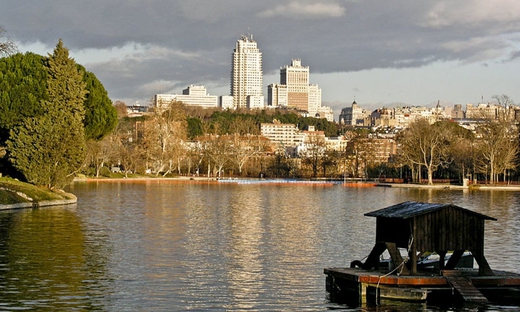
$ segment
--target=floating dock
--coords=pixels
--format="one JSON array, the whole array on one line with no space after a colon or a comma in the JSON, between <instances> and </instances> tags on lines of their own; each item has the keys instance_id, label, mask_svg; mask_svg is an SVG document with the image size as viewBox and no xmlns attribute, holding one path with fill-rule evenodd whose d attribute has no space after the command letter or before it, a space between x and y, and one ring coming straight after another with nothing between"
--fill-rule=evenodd
<instances>
[{"instance_id":1,"label":"floating dock","mask_svg":"<svg viewBox=\"0 0 520 312\"><path fill-rule=\"evenodd\" d=\"M413 276L405 276L389 275L384 271L368 271L358 268L329 268L324 270L326 277L326 288L331 302L359 305L365 302L377 302L382 299L399 300L414 302L442 303L453 302L462 302L483 303L490 302L520 305L520 274L494 270L492 276L480 276L477 269L461 269L442 271L425 271Z\"/></svg>"},{"instance_id":2,"label":"floating dock","mask_svg":"<svg viewBox=\"0 0 520 312\"><path fill-rule=\"evenodd\" d=\"M324 271L327 276L326 287L332 302L362 303L363 301L389 299L421 302L439 300L445 302L449 300L480 304L490 302L520 304L520 274L492 270L484 254L484 231L485 221L497 219L453 205L414 202L405 202L365 214L365 216L376 217L376 243L364 262L357 260L351 262L350 268L331 268ZM478 269L462 268L463 259L468 252L478 265ZM435 266L424 267L424 255L438 254ZM390 256L389 262L383 262L379 259L386 250Z\"/></svg>"}]
</instances>

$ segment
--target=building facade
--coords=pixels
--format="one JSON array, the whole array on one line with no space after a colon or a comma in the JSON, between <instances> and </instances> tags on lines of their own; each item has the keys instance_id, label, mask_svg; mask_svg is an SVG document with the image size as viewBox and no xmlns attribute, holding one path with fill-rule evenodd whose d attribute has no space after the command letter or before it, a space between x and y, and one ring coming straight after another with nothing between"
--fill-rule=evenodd
<instances>
[{"instance_id":1,"label":"building facade","mask_svg":"<svg viewBox=\"0 0 520 312\"><path fill-rule=\"evenodd\" d=\"M263 96L263 83L262 60L262 54L258 48L257 42L253 40L253 35L247 36L243 35L237 42L232 56L231 83L230 90L233 97L234 105L235 108L248 108L248 103L255 102L255 99L248 99L252 96L257 97Z\"/></svg>"},{"instance_id":2,"label":"building facade","mask_svg":"<svg viewBox=\"0 0 520 312\"><path fill-rule=\"evenodd\" d=\"M224 95L219 97L219 107L223 109L224 110L230 110L234 109L234 106L233 97L229 95Z\"/></svg>"},{"instance_id":3,"label":"building facade","mask_svg":"<svg viewBox=\"0 0 520 312\"><path fill-rule=\"evenodd\" d=\"M303 111L308 111L309 97L309 66L301 66L301 59L293 59L290 66L283 67L280 71L280 84L287 86L288 106Z\"/></svg>"},{"instance_id":4,"label":"building facade","mask_svg":"<svg viewBox=\"0 0 520 312\"><path fill-rule=\"evenodd\" d=\"M309 66L302 66L301 59L293 59L290 65L280 68L280 83L267 85L267 106L272 107L288 107L307 112L313 117L317 114L321 106L321 89L316 85L309 85Z\"/></svg>"},{"instance_id":5,"label":"building facade","mask_svg":"<svg viewBox=\"0 0 520 312\"><path fill-rule=\"evenodd\" d=\"M191 85L182 91L182 94L156 94L154 97L154 103L155 107L160 108L165 108L173 101L183 102L182 103L188 106L198 106L204 108L218 108L218 97L207 94L205 86L197 85Z\"/></svg>"},{"instance_id":6,"label":"building facade","mask_svg":"<svg viewBox=\"0 0 520 312\"><path fill-rule=\"evenodd\" d=\"M283 149L284 151L289 147L293 147L298 146L302 139L302 136L297 126L293 124L284 124L276 121L272 123L261 123L261 134L268 139L275 145L275 149Z\"/></svg>"},{"instance_id":7,"label":"building facade","mask_svg":"<svg viewBox=\"0 0 520 312\"><path fill-rule=\"evenodd\" d=\"M362 126L366 125L365 120L370 116L370 112L362 108L354 100L350 107L343 108L340 114L339 119L339 123L342 124L352 126Z\"/></svg>"}]
</instances>

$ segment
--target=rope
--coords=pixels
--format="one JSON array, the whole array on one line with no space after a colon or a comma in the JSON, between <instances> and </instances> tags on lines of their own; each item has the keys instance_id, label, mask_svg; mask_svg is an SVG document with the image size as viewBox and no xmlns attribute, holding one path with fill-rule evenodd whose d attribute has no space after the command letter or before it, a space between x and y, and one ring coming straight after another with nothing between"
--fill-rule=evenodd
<instances>
[{"instance_id":1,"label":"rope","mask_svg":"<svg viewBox=\"0 0 520 312\"><path fill-rule=\"evenodd\" d=\"M402 270L403 270L405 264L409 261L409 257L408 256L403 259L403 260L398 266L391 271L384 275L382 275L378 276L378 281L376 287L376 300L379 295L378 293L379 291L379 287L381 279L382 278L390 275L397 271L398 269L400 270L399 273L397 273L398 276L402 274ZM410 250L412 245L413 245L413 239L414 241L413 235L411 235L409 240L408 247L408 251Z\"/></svg>"}]
</instances>

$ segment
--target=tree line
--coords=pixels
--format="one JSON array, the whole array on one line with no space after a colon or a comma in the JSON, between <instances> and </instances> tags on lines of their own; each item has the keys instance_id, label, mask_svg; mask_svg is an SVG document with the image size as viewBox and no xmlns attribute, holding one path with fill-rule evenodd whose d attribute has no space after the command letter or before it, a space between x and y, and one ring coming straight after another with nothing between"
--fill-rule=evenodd
<instances>
[{"instance_id":1,"label":"tree line","mask_svg":"<svg viewBox=\"0 0 520 312\"><path fill-rule=\"evenodd\" d=\"M188 107L179 102L172 102L166 111L156 111L147 117L133 118L121 116L118 128L103 141L95 142L98 147L90 149L88 170L84 173L91 175L110 175L108 164L115 164L126 172L152 173L156 175L182 175L307 178L352 178L371 179L385 177L392 177L415 182L427 181L431 185L435 179L459 180L468 179L494 183L515 177L519 149L516 123L505 117L490 119L484 116L479 120L475 131L471 131L450 120L441 120L431 124L425 119L416 120L396 136L397 153L382 159L377 145L383 140L376 131L365 128L346 128L322 119L304 118L291 111L259 111L235 112ZM306 148L296 156L288 154L286 150L278 148L260 134L260 123L274 120L298 125L303 131L310 124L332 136L342 135L348 139L347 147L340 151L328 149L322 136L308 135L305 144Z\"/></svg>"},{"instance_id":2,"label":"tree line","mask_svg":"<svg viewBox=\"0 0 520 312\"><path fill-rule=\"evenodd\" d=\"M228 111L217 109L206 109L187 106L180 102L173 101L167 105L165 110L156 110L142 117L132 118L125 116L125 104L121 102L115 104L120 114L119 123L115 131L99 142L91 142L88 160L84 173L91 176L110 175L111 168L117 171L121 169L127 175L131 173L151 173L157 176L180 175L194 175L216 177L226 175L256 177L300 177L305 176L298 161L292 159L283 151L278 150L265 138L260 135L260 124L277 120L281 123L293 123L303 130L311 125L331 136L340 135L341 129L338 124L322 119L302 117L290 110Z\"/></svg>"},{"instance_id":3,"label":"tree line","mask_svg":"<svg viewBox=\"0 0 520 312\"><path fill-rule=\"evenodd\" d=\"M425 172L429 184L433 184L433 177L476 180L483 180L487 183L498 183L500 179L504 182L517 176L517 172L519 149L519 141L518 130L515 123L508 119L498 119L482 119L474 131L470 131L451 121L440 121L430 125L426 120L419 120L413 123L397 137L400 147L396 160L397 166L404 166L410 170L412 179L419 182Z\"/></svg>"}]
</instances>

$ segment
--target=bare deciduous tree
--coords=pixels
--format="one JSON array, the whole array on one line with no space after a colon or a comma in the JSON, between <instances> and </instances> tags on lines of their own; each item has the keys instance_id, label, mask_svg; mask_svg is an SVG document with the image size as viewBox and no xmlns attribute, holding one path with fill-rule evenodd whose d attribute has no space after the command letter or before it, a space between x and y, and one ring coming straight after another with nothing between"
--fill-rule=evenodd
<instances>
[{"instance_id":1,"label":"bare deciduous tree","mask_svg":"<svg viewBox=\"0 0 520 312\"><path fill-rule=\"evenodd\" d=\"M439 124L430 125L428 121L424 119L420 119L411 123L409 127L403 131L398 140L400 147L400 153L407 163L413 166L423 166L427 169L429 186L433 184L433 174L438 168L447 166L452 160L450 148L451 135L448 129Z\"/></svg>"},{"instance_id":2,"label":"bare deciduous tree","mask_svg":"<svg viewBox=\"0 0 520 312\"><path fill-rule=\"evenodd\" d=\"M186 122L184 113L179 107L179 102L172 102L167 106L165 110L159 109L155 110L148 120L145 121L145 128L143 141L145 149L148 154L148 158L151 162L156 175L162 173L165 175L172 172L175 167L179 168L178 164L184 151L182 143L186 137Z\"/></svg>"},{"instance_id":3,"label":"bare deciduous tree","mask_svg":"<svg viewBox=\"0 0 520 312\"><path fill-rule=\"evenodd\" d=\"M478 152L481 157L478 166L479 171L487 175L489 172L489 179L490 183L495 183L499 174L513 168L519 151L518 136L517 131L510 123L506 121L490 120L477 128L478 141L477 146Z\"/></svg>"},{"instance_id":4,"label":"bare deciduous tree","mask_svg":"<svg viewBox=\"0 0 520 312\"><path fill-rule=\"evenodd\" d=\"M244 135L233 134L232 137L232 149L230 155L230 159L237 167L241 176L242 172L242 168L250 158L263 153L268 149L268 141L264 138L258 135L252 135L248 134Z\"/></svg>"},{"instance_id":5,"label":"bare deciduous tree","mask_svg":"<svg viewBox=\"0 0 520 312\"><path fill-rule=\"evenodd\" d=\"M8 37L6 35L6 31L4 27L0 25L0 56L4 56L16 53L17 51L17 47L15 43Z\"/></svg>"}]
</instances>

